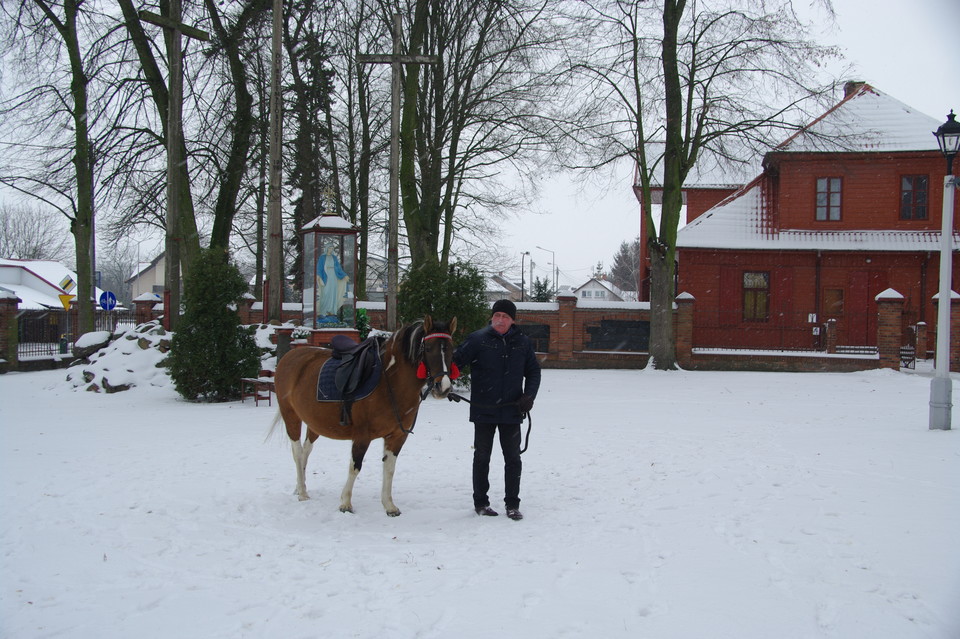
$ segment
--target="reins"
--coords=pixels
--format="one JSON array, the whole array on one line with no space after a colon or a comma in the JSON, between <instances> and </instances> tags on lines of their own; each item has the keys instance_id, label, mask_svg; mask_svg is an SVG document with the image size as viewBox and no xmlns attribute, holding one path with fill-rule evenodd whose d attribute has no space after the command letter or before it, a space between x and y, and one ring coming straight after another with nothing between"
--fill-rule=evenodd
<instances>
[{"instance_id":1,"label":"reins","mask_svg":"<svg viewBox=\"0 0 960 639\"><path fill-rule=\"evenodd\" d=\"M530 412L525 413L528 424L524 443L519 453L521 454L525 453L529 444L529 439L532 428L532 418ZM454 392L450 392L447 396L447 400L458 403L464 401L471 405L475 405L471 400ZM517 405L518 402L514 401L503 404L493 405L475 404L479 408L498 408L504 406Z\"/></svg>"}]
</instances>

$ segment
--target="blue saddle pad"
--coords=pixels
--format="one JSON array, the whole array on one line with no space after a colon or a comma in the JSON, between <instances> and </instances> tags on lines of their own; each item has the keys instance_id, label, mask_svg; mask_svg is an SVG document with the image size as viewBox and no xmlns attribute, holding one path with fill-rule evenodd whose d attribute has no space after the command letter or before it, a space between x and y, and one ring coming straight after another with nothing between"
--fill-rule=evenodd
<instances>
[{"instance_id":1,"label":"blue saddle pad","mask_svg":"<svg viewBox=\"0 0 960 639\"><path fill-rule=\"evenodd\" d=\"M343 401L343 395L337 388L335 382L336 372L344 360L334 358L330 358L321 368L318 378L317 391L317 401L324 402ZM371 394L378 384L382 373L382 364L378 352L374 348L375 362L369 377L362 381L356 392L350 397L353 402L364 398Z\"/></svg>"}]
</instances>

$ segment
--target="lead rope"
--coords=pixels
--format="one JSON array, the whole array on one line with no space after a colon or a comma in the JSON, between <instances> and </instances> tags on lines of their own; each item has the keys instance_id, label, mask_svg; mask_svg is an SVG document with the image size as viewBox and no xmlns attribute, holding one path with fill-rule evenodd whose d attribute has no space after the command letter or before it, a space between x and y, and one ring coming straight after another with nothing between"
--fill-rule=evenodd
<instances>
[{"instance_id":1,"label":"lead rope","mask_svg":"<svg viewBox=\"0 0 960 639\"><path fill-rule=\"evenodd\" d=\"M383 379L386 383L387 390L392 408L399 427L407 435L413 434L413 430L415 426L419 410L415 415L412 423L410 429L406 429L403 425L398 405L389 379L388 370L391 367L388 365L384 370ZM421 396L421 403L423 399Z\"/></svg>"},{"instance_id":2,"label":"lead rope","mask_svg":"<svg viewBox=\"0 0 960 639\"><path fill-rule=\"evenodd\" d=\"M530 435L532 428L532 419L531 414L527 411L526 416L528 424L524 442L519 454L525 453L528 447ZM473 402L469 399L456 393L450 392L447 397L449 401L456 402L464 401L473 406ZM504 406L516 405L518 402L510 402L505 404L493 405L489 405L475 404L479 408L498 408Z\"/></svg>"},{"instance_id":3,"label":"lead rope","mask_svg":"<svg viewBox=\"0 0 960 639\"><path fill-rule=\"evenodd\" d=\"M386 382L388 393L395 417L397 419L399 428L407 435L413 434L413 430L415 426L419 411L416 412L412 423L410 429L405 428L402 423L402 418L399 411L399 408L396 401L389 378L385 373L383 378Z\"/></svg>"}]
</instances>

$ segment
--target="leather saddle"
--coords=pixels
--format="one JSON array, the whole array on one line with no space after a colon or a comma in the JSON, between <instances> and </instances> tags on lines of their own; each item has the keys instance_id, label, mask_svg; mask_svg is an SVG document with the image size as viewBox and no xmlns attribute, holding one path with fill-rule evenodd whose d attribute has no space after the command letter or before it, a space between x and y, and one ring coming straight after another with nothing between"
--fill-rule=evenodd
<instances>
[{"instance_id":1,"label":"leather saddle","mask_svg":"<svg viewBox=\"0 0 960 639\"><path fill-rule=\"evenodd\" d=\"M358 344L346 336L338 335L331 339L332 356L322 367L319 375L317 401L342 401L340 424L349 426L352 422L351 414L352 403L369 395L378 384L382 370L379 348L380 340L376 338L369 338Z\"/></svg>"}]
</instances>

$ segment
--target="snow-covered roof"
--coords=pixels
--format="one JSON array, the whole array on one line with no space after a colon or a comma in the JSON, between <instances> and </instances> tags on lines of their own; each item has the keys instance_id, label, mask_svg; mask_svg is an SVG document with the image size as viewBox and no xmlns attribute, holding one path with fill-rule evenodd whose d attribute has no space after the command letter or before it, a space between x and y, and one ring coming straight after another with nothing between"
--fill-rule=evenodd
<instances>
[{"instance_id":1,"label":"snow-covered roof","mask_svg":"<svg viewBox=\"0 0 960 639\"><path fill-rule=\"evenodd\" d=\"M611 282L606 280L602 280L595 278L590 278L587 282L573 289L574 294L589 286L592 282L621 299L625 301L629 299L631 295L635 296L636 292L626 291L622 290Z\"/></svg>"},{"instance_id":2,"label":"snow-covered roof","mask_svg":"<svg viewBox=\"0 0 960 639\"><path fill-rule=\"evenodd\" d=\"M0 259L0 287L20 298L19 309L62 309L63 306L58 296L64 294L77 294L76 282L77 278L75 273L59 262L43 260ZM97 299L103 291L98 288L96 292Z\"/></svg>"},{"instance_id":3,"label":"snow-covered roof","mask_svg":"<svg viewBox=\"0 0 960 639\"><path fill-rule=\"evenodd\" d=\"M773 229L764 209L763 177L758 177L678 231L677 246L683 248L798 250L908 252L939 250L940 231L870 230L827 231L804 229ZM864 83L821 117L777 147L777 152L893 152L938 150L933 133L939 122ZM954 233L954 251L960 246L960 236Z\"/></svg>"},{"instance_id":4,"label":"snow-covered roof","mask_svg":"<svg viewBox=\"0 0 960 639\"><path fill-rule=\"evenodd\" d=\"M355 231L356 227L347 220L338 216L332 215L321 215L304 225L301 230L320 229L327 229Z\"/></svg>"},{"instance_id":5,"label":"snow-covered roof","mask_svg":"<svg viewBox=\"0 0 960 639\"><path fill-rule=\"evenodd\" d=\"M678 231L677 248L797 250L894 252L939 251L940 231L868 230L827 231L802 229L773 229L765 222L763 211L762 184L757 179L741 191L720 203ZM954 250L960 247L960 235L954 233Z\"/></svg>"},{"instance_id":6,"label":"snow-covered roof","mask_svg":"<svg viewBox=\"0 0 960 639\"><path fill-rule=\"evenodd\" d=\"M781 152L894 152L939 150L933 133L941 123L936 119L924 114L868 84L864 84L849 93L844 99L823 115L779 145L775 150Z\"/></svg>"}]
</instances>

